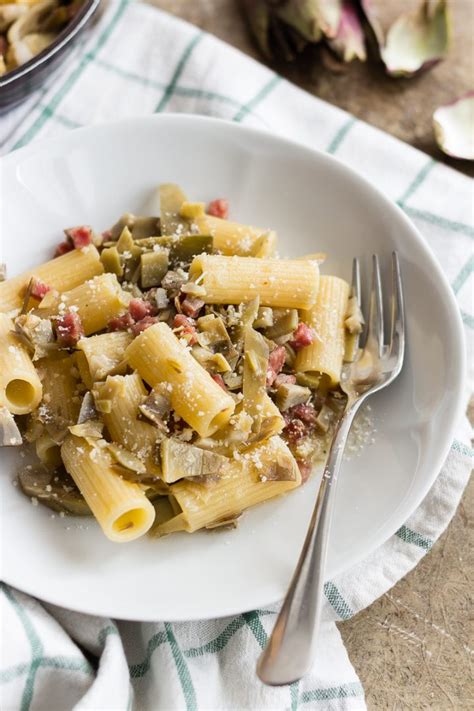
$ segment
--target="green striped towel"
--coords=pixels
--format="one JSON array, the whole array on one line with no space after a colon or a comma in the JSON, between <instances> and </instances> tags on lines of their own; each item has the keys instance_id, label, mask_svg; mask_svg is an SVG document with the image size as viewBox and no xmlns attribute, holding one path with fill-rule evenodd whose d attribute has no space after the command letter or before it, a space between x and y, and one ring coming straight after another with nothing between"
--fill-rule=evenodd
<instances>
[{"instance_id":1,"label":"green striped towel","mask_svg":"<svg viewBox=\"0 0 474 711\"><path fill-rule=\"evenodd\" d=\"M231 618L190 623L125 623L83 615L42 603L4 585L1 591L4 652L0 671L1 709L64 711L72 708L91 711L138 709L215 709L365 709L364 691L351 664L335 624L370 604L418 563L449 523L467 481L471 451L467 445L469 430L462 427L431 493L403 527L368 559L326 585L327 602L322 627L322 643L313 669L302 682L278 689L264 687L255 677L255 662L274 620L274 609L258 610ZM84 125L124 117L171 110L206 114L265 128L336 155L374 182L412 218L443 265L458 300L469 337L474 326L472 306L474 260L472 256L471 181L409 147L297 89L261 65L199 30L153 9L127 0L111 0L92 34L46 87L0 122L0 138L4 153L34 140Z\"/></svg>"}]
</instances>

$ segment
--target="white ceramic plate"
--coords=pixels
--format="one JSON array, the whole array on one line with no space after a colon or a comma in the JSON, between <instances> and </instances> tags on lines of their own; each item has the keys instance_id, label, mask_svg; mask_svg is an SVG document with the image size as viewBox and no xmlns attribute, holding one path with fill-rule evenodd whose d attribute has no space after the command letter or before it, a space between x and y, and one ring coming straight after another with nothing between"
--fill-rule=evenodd
<instances>
[{"instance_id":1,"label":"white ceramic plate","mask_svg":"<svg viewBox=\"0 0 474 711\"><path fill-rule=\"evenodd\" d=\"M88 222L101 231L125 211L139 212L157 182L177 181L193 199L206 200L222 196L229 197L233 218L278 229L282 255L324 251L330 255L323 271L350 278L352 256L379 253L388 270L389 254L395 247L401 255L408 321L408 350L403 374L392 387L372 399L372 410L377 430L374 443L344 466L338 492L327 569L328 579L365 557L398 529L426 495L446 456L459 412L464 368L462 330L454 300L440 268L411 223L371 185L335 159L262 132L211 119L170 115L137 119L65 133L53 141L34 144L6 157L1 168L3 202L1 224L5 254L10 276L49 257L65 226ZM53 517L48 509L34 506L12 485L18 453L1 451L2 548L3 580L44 600L84 612L136 620L180 620L216 617L260 607L282 599L303 541L317 485L317 476L295 493L247 512L237 530L219 533L181 534L160 540L145 539L121 545L108 542L92 520Z\"/></svg>"}]
</instances>

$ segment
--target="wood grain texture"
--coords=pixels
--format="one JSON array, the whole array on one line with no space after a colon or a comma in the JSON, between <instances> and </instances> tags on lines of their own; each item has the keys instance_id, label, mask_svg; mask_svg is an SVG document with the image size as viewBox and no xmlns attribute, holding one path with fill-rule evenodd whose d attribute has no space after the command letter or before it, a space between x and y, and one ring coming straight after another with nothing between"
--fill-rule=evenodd
<instances>
[{"instance_id":1,"label":"wood grain texture","mask_svg":"<svg viewBox=\"0 0 474 711\"><path fill-rule=\"evenodd\" d=\"M472 552L473 540L474 482L470 483L456 515L445 533L419 565L387 594L349 621L338 625L353 663L366 691L369 710L374 711L389 709L414 711L428 709L438 711L474 708L474 686L472 682L474 625L471 618L474 563ZM378 67L353 63L343 74L334 74L324 67L318 49L310 49L293 64L279 64L273 68L302 88L417 147L443 162L474 176L473 165L444 156L436 146L431 126L431 115L437 106L472 88L474 73L474 0L451 0L453 15L453 42L449 57L429 72L410 80L389 80ZM152 4L195 24L261 61L261 57L250 39L236 0L147 0ZM419 0L376 0L386 27L403 11L416 6Z\"/></svg>"}]
</instances>

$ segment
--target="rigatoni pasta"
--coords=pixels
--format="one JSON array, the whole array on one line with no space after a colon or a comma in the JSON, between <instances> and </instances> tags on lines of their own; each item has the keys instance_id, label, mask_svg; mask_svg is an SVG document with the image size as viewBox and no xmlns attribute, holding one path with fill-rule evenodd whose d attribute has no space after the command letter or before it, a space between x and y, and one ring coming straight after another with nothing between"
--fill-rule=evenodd
<instances>
[{"instance_id":1,"label":"rigatoni pasta","mask_svg":"<svg viewBox=\"0 0 474 711\"><path fill-rule=\"evenodd\" d=\"M167 324L158 322L138 336L127 349L125 356L130 366L138 371L145 381L153 387L161 383L167 383L170 387L170 396L173 409L202 437L208 436L226 425L236 406L231 396L225 392L211 377L209 373L194 359L184 344L179 341Z\"/></svg>"},{"instance_id":2,"label":"rigatoni pasta","mask_svg":"<svg viewBox=\"0 0 474 711\"><path fill-rule=\"evenodd\" d=\"M22 306L25 290L31 278L36 277L46 284L49 288L61 291L71 289L89 279L104 272L103 267L100 261L99 254L94 245L91 244L82 249L76 249L27 271L17 276L0 283L0 312L9 312Z\"/></svg>"},{"instance_id":3,"label":"rigatoni pasta","mask_svg":"<svg viewBox=\"0 0 474 711\"><path fill-rule=\"evenodd\" d=\"M272 259L261 259L249 257L208 255L200 255L193 260L190 269L190 277L201 284L205 292L202 299L209 304L238 304L248 302L258 296L262 306L282 307L308 309L314 304L318 293L319 269L317 262L311 261Z\"/></svg>"},{"instance_id":4,"label":"rigatoni pasta","mask_svg":"<svg viewBox=\"0 0 474 711\"><path fill-rule=\"evenodd\" d=\"M323 458L346 398L339 386L344 348L361 328L358 310L348 300L348 286L341 278L319 274L320 253L293 259L275 259L276 232L227 220L227 201L190 202L177 184L160 185L160 215L141 217L126 213L99 237L87 226L69 228L58 251L68 253L0 285L0 311L14 310L10 314L0 313L0 429L4 445L19 445L23 435L35 451L39 464L18 474L23 493L55 510L72 515L93 515L109 540L125 543L151 530L154 536L234 525L243 510L301 486L315 462ZM28 415L20 430L12 417L17 414Z\"/></svg>"},{"instance_id":5,"label":"rigatoni pasta","mask_svg":"<svg viewBox=\"0 0 474 711\"><path fill-rule=\"evenodd\" d=\"M344 324L347 309L349 293L349 284L338 277L328 276L322 276L317 301L313 308L303 314L304 321L315 330L315 338L313 343L301 349L297 356L295 365L296 369L304 373L313 373L327 376L331 387L335 387L339 383L344 354L346 332Z\"/></svg>"},{"instance_id":6,"label":"rigatoni pasta","mask_svg":"<svg viewBox=\"0 0 474 711\"><path fill-rule=\"evenodd\" d=\"M0 313L0 404L12 413L18 415L29 413L40 403L42 395L42 385L31 359L25 347L14 332L14 322L5 314Z\"/></svg>"},{"instance_id":7,"label":"rigatoni pasta","mask_svg":"<svg viewBox=\"0 0 474 711\"><path fill-rule=\"evenodd\" d=\"M86 439L69 435L61 447L61 454L66 470L73 478L106 536L114 542L128 542L144 535L152 526L155 516L154 508L139 485L123 479L114 471L112 458L104 447L91 445Z\"/></svg>"}]
</instances>

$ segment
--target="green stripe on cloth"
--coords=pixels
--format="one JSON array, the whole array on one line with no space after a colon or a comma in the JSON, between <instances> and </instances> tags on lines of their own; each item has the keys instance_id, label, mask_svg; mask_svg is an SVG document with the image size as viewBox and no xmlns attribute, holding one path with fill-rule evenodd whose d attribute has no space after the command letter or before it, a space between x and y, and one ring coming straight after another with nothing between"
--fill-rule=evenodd
<instances>
[{"instance_id":1,"label":"green stripe on cloth","mask_svg":"<svg viewBox=\"0 0 474 711\"><path fill-rule=\"evenodd\" d=\"M74 121L65 116L55 113L47 106L41 107L40 104L40 108L47 113L49 118L53 118L57 122L63 125L67 128L73 129L82 127L82 124Z\"/></svg>"},{"instance_id":2,"label":"green stripe on cloth","mask_svg":"<svg viewBox=\"0 0 474 711\"><path fill-rule=\"evenodd\" d=\"M84 659L73 657L57 656L55 657L42 657L39 663L39 667L44 668L51 668L69 671L77 671L82 672L88 675L93 675L94 673L91 665ZM4 670L0 671L0 683L6 683L22 675L30 668L30 664L22 663L8 668Z\"/></svg>"},{"instance_id":3,"label":"green stripe on cloth","mask_svg":"<svg viewBox=\"0 0 474 711\"><path fill-rule=\"evenodd\" d=\"M245 622L252 632L262 650L265 646L268 638L265 630L262 624L259 615L254 611L252 612L245 613L241 616L244 618Z\"/></svg>"},{"instance_id":4,"label":"green stripe on cloth","mask_svg":"<svg viewBox=\"0 0 474 711\"><path fill-rule=\"evenodd\" d=\"M290 685L290 689L291 711L297 711L298 707L299 693L299 681L296 681Z\"/></svg>"},{"instance_id":5,"label":"green stripe on cloth","mask_svg":"<svg viewBox=\"0 0 474 711\"><path fill-rule=\"evenodd\" d=\"M98 635L98 643L103 647L107 638L107 637L112 635L119 636L119 632L115 624L111 624L113 625L108 625L101 630Z\"/></svg>"},{"instance_id":6,"label":"green stripe on cloth","mask_svg":"<svg viewBox=\"0 0 474 711\"><path fill-rule=\"evenodd\" d=\"M0 684L6 683L12 681L12 680L21 676L30 668L30 663L20 663L13 666L0 671Z\"/></svg>"},{"instance_id":7,"label":"green stripe on cloth","mask_svg":"<svg viewBox=\"0 0 474 711\"><path fill-rule=\"evenodd\" d=\"M300 701L303 704L309 703L313 701L326 701L344 698L364 696L364 692L360 683L354 682L336 687L320 688L304 692L301 694Z\"/></svg>"},{"instance_id":8,"label":"green stripe on cloth","mask_svg":"<svg viewBox=\"0 0 474 711\"><path fill-rule=\"evenodd\" d=\"M425 210L418 209L405 205L399 201L396 202L406 214L410 217L424 221L451 231L463 234L470 237L474 237L474 230L472 226L464 223L448 219Z\"/></svg>"},{"instance_id":9,"label":"green stripe on cloth","mask_svg":"<svg viewBox=\"0 0 474 711\"><path fill-rule=\"evenodd\" d=\"M324 584L324 592L328 601L341 619L346 620L351 618L354 614L354 612L345 600L334 583L329 581Z\"/></svg>"},{"instance_id":10,"label":"green stripe on cloth","mask_svg":"<svg viewBox=\"0 0 474 711\"><path fill-rule=\"evenodd\" d=\"M177 642L170 623L165 623L165 629L168 641L170 645L173 657L178 674L179 679L183 692L186 704L187 711L196 711L197 709L196 695L187 663Z\"/></svg>"},{"instance_id":11,"label":"green stripe on cloth","mask_svg":"<svg viewBox=\"0 0 474 711\"><path fill-rule=\"evenodd\" d=\"M49 103L43 109L37 118L27 131L16 142L12 150L14 150L26 144L34 138L54 112L65 97L80 77L87 65L91 62L106 43L115 27L122 16L130 1L131 0L121 0L118 7L109 24L103 31L99 37L93 49L82 57L75 69L69 75L60 88L54 95Z\"/></svg>"},{"instance_id":12,"label":"green stripe on cloth","mask_svg":"<svg viewBox=\"0 0 474 711\"><path fill-rule=\"evenodd\" d=\"M38 668L39 668L43 652L43 645L23 606L17 600L10 588L3 584L1 588L14 609L23 626L31 647L32 657L22 695L20 706L20 711L28 711L32 702L34 685Z\"/></svg>"},{"instance_id":13,"label":"green stripe on cloth","mask_svg":"<svg viewBox=\"0 0 474 711\"><path fill-rule=\"evenodd\" d=\"M339 128L335 135L326 149L326 153L327 152L334 155L345 138L354 125L357 123L357 119L355 117L351 117L343 126Z\"/></svg>"},{"instance_id":14,"label":"green stripe on cloth","mask_svg":"<svg viewBox=\"0 0 474 711\"><path fill-rule=\"evenodd\" d=\"M138 664L130 665L129 670L132 678L141 678L149 671L150 667L151 658L155 650L168 640L165 632L160 631L152 636L148 642L145 658L142 662Z\"/></svg>"},{"instance_id":15,"label":"green stripe on cloth","mask_svg":"<svg viewBox=\"0 0 474 711\"><path fill-rule=\"evenodd\" d=\"M234 121L238 123L243 121L243 119L257 107L271 92L282 79L280 76L275 74L259 91L249 102L243 105L233 118Z\"/></svg>"},{"instance_id":16,"label":"green stripe on cloth","mask_svg":"<svg viewBox=\"0 0 474 711\"><path fill-rule=\"evenodd\" d=\"M464 285L474 270L474 254L463 267L455 279L452 284L452 289L456 295Z\"/></svg>"},{"instance_id":17,"label":"green stripe on cloth","mask_svg":"<svg viewBox=\"0 0 474 711\"><path fill-rule=\"evenodd\" d=\"M159 90L165 90L166 84L137 74L129 71L103 60L97 58L94 63L98 66L124 79L141 85L141 86L153 88ZM241 103L228 96L212 91L176 85L173 92L175 96L180 96L200 99L201 98L212 101L216 101L228 104L234 107L240 107Z\"/></svg>"},{"instance_id":18,"label":"green stripe on cloth","mask_svg":"<svg viewBox=\"0 0 474 711\"><path fill-rule=\"evenodd\" d=\"M183 72L188 61L196 45L204 38L204 32L200 32L194 36L185 49L178 63L171 79L165 90L162 98L155 109L155 113L163 111L166 105L167 105L173 94L178 81Z\"/></svg>"},{"instance_id":19,"label":"green stripe on cloth","mask_svg":"<svg viewBox=\"0 0 474 711\"><path fill-rule=\"evenodd\" d=\"M227 645L237 631L243 627L246 623L242 615L233 619L217 637L199 647L191 647L183 652L184 656L190 658L201 656L209 653L214 654L223 650Z\"/></svg>"},{"instance_id":20,"label":"green stripe on cloth","mask_svg":"<svg viewBox=\"0 0 474 711\"><path fill-rule=\"evenodd\" d=\"M461 310L461 317L465 325L471 328L472 329L474 329L474 317L471 315Z\"/></svg>"},{"instance_id":21,"label":"green stripe on cloth","mask_svg":"<svg viewBox=\"0 0 474 711\"><path fill-rule=\"evenodd\" d=\"M404 525L397 531L396 530L396 535L403 541L407 543L415 545L425 550L430 550L433 545L433 541L427 537L424 536Z\"/></svg>"},{"instance_id":22,"label":"green stripe on cloth","mask_svg":"<svg viewBox=\"0 0 474 711\"><path fill-rule=\"evenodd\" d=\"M438 163L430 158L427 163L423 166L400 199L399 202L405 204L408 199L412 196L421 185L434 167Z\"/></svg>"},{"instance_id":23,"label":"green stripe on cloth","mask_svg":"<svg viewBox=\"0 0 474 711\"><path fill-rule=\"evenodd\" d=\"M453 450L465 456L472 458L474 457L474 449L468 446L462 442L456 439L454 439L452 447Z\"/></svg>"}]
</instances>

